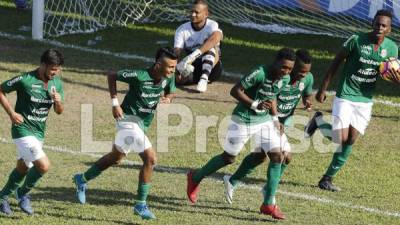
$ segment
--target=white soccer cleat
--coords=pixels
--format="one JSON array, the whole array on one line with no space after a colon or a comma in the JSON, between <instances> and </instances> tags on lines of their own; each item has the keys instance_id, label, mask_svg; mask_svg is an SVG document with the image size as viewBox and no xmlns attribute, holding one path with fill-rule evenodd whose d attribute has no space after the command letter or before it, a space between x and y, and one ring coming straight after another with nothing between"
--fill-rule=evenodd
<instances>
[{"instance_id":1,"label":"white soccer cleat","mask_svg":"<svg viewBox=\"0 0 400 225\"><path fill-rule=\"evenodd\" d=\"M206 92L207 89L208 79L206 76L202 76L199 81L197 85L197 91L202 93Z\"/></svg>"},{"instance_id":2,"label":"white soccer cleat","mask_svg":"<svg viewBox=\"0 0 400 225\"><path fill-rule=\"evenodd\" d=\"M230 181L231 176L229 175L225 175L223 178L223 179L225 190L224 189L226 199L229 204L232 204L233 200L234 186L230 183L229 179Z\"/></svg>"}]
</instances>

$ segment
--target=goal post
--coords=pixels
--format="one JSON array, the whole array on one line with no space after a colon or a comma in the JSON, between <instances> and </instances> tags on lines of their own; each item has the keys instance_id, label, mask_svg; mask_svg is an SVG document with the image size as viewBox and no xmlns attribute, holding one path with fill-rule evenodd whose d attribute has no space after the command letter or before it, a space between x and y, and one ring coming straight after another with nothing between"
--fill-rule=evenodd
<instances>
[{"instance_id":1,"label":"goal post","mask_svg":"<svg viewBox=\"0 0 400 225\"><path fill-rule=\"evenodd\" d=\"M33 0L32 5L32 38L36 40L42 40L43 38L43 34L44 14L45 5L44 4L44 0Z\"/></svg>"}]
</instances>

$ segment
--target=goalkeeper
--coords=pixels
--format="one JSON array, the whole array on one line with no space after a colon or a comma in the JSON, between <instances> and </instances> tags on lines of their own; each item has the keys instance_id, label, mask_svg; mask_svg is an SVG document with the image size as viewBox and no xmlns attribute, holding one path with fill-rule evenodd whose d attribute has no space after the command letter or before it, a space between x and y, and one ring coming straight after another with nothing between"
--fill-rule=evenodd
<instances>
[{"instance_id":1,"label":"goalkeeper","mask_svg":"<svg viewBox=\"0 0 400 225\"><path fill-rule=\"evenodd\" d=\"M174 51L180 57L183 51L188 55L180 61L177 66L178 73L176 77L176 84L188 84L197 83L197 92L205 92L207 89L207 84L216 80L220 77L222 71L220 47L219 49L220 42L223 36L221 29L218 28L218 23L208 18L209 14L207 1L203 0L195 0L192 6L190 17L190 22L187 22L178 27L175 33L174 42Z\"/></svg>"}]
</instances>

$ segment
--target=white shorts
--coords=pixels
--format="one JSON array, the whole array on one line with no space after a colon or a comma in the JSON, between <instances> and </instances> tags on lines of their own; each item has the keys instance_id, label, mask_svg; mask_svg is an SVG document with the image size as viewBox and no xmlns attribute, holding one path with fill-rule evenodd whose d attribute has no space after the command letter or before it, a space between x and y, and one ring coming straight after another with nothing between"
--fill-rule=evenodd
<instances>
[{"instance_id":1,"label":"white shorts","mask_svg":"<svg viewBox=\"0 0 400 225\"><path fill-rule=\"evenodd\" d=\"M237 123L231 120L228 129L224 145L224 151L230 154L230 155L237 156L246 143L251 137L255 138L255 142L256 148L261 147L265 153L266 153L272 150L281 149L283 143L286 136L280 136L278 131L272 121L265 122L260 124L250 125L242 123ZM286 140L287 143L287 137Z\"/></svg>"},{"instance_id":2,"label":"white shorts","mask_svg":"<svg viewBox=\"0 0 400 225\"><path fill-rule=\"evenodd\" d=\"M133 151L137 153L141 153L145 150L151 148L152 146L148 138L138 124L134 122L126 122L116 121L116 128L117 134L116 132L114 144L116 146L117 150L125 154L127 154L133 150Z\"/></svg>"},{"instance_id":3,"label":"white shorts","mask_svg":"<svg viewBox=\"0 0 400 225\"><path fill-rule=\"evenodd\" d=\"M349 128L350 125L356 129L359 133L363 135L366 129L371 118L372 108L373 103L354 102L336 97L334 98L332 111L333 121L332 129L337 130L347 128Z\"/></svg>"},{"instance_id":4,"label":"white shorts","mask_svg":"<svg viewBox=\"0 0 400 225\"><path fill-rule=\"evenodd\" d=\"M46 156L46 155L43 150L43 143L33 136L25 136L25 137L14 139L13 140L17 147L17 160L18 160L22 159L25 163L28 168L31 168L33 165L32 161L33 162Z\"/></svg>"}]
</instances>

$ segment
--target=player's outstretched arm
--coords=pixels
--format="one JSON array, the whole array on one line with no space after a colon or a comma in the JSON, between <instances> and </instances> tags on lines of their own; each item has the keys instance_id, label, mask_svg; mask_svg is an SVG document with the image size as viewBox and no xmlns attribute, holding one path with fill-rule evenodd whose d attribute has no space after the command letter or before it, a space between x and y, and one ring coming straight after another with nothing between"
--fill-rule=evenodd
<instances>
[{"instance_id":1,"label":"player's outstretched arm","mask_svg":"<svg viewBox=\"0 0 400 225\"><path fill-rule=\"evenodd\" d=\"M23 123L24 121L23 116L19 114L14 111L4 93L0 87L0 103L6 112L9 116L12 123L17 124L17 125Z\"/></svg>"},{"instance_id":2,"label":"player's outstretched arm","mask_svg":"<svg viewBox=\"0 0 400 225\"><path fill-rule=\"evenodd\" d=\"M119 104L119 102L117 96L117 87L116 83L117 79L117 73L114 71L109 71L107 74L107 78L110 96L112 101L112 111L113 117L117 120L122 119L123 117L123 111Z\"/></svg>"},{"instance_id":3,"label":"player's outstretched arm","mask_svg":"<svg viewBox=\"0 0 400 225\"><path fill-rule=\"evenodd\" d=\"M326 97L326 93L325 93L332 79L335 75L341 63L347 58L348 54L348 52L343 48L335 57L331 64L330 65L325 75L321 86L316 95L316 100L321 103L325 101Z\"/></svg>"}]
</instances>

